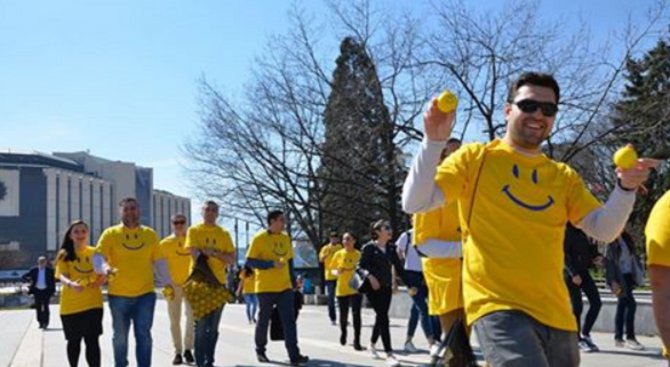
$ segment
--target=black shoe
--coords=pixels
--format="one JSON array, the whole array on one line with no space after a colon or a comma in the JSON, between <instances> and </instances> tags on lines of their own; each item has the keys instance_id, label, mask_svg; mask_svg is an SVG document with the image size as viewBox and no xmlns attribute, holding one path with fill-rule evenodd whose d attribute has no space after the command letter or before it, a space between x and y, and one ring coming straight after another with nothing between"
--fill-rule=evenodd
<instances>
[{"instance_id":1,"label":"black shoe","mask_svg":"<svg viewBox=\"0 0 670 367\"><path fill-rule=\"evenodd\" d=\"M308 362L309 360L308 356L300 355L294 359L291 359L290 364L293 366L299 366Z\"/></svg>"},{"instance_id":2,"label":"black shoe","mask_svg":"<svg viewBox=\"0 0 670 367\"><path fill-rule=\"evenodd\" d=\"M360 342L354 342L354 345L353 346L356 351L363 351L366 349L362 346L361 346Z\"/></svg>"},{"instance_id":3,"label":"black shoe","mask_svg":"<svg viewBox=\"0 0 670 367\"><path fill-rule=\"evenodd\" d=\"M195 362L194 357L191 352L191 351L187 349L184 353L183 355L185 362L189 364L193 364Z\"/></svg>"},{"instance_id":4,"label":"black shoe","mask_svg":"<svg viewBox=\"0 0 670 367\"><path fill-rule=\"evenodd\" d=\"M257 358L258 362L263 363L269 363L270 361L269 359L264 352L262 353L258 353L257 351Z\"/></svg>"},{"instance_id":5,"label":"black shoe","mask_svg":"<svg viewBox=\"0 0 670 367\"><path fill-rule=\"evenodd\" d=\"M182 356L180 354L176 354L172 362L173 365L181 365L183 363Z\"/></svg>"},{"instance_id":6,"label":"black shoe","mask_svg":"<svg viewBox=\"0 0 670 367\"><path fill-rule=\"evenodd\" d=\"M346 333L341 333L340 338L340 343L342 346L346 345L347 337Z\"/></svg>"}]
</instances>

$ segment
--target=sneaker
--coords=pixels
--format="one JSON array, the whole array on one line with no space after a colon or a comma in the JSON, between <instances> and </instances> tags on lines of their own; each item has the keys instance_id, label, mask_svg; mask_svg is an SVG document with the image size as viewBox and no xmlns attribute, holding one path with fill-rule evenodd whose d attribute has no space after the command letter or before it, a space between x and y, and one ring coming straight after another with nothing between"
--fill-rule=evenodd
<instances>
[{"instance_id":1,"label":"sneaker","mask_svg":"<svg viewBox=\"0 0 670 367\"><path fill-rule=\"evenodd\" d=\"M621 348L625 347L625 342L621 339L615 339L615 347L617 347Z\"/></svg>"},{"instance_id":2,"label":"sneaker","mask_svg":"<svg viewBox=\"0 0 670 367\"><path fill-rule=\"evenodd\" d=\"M180 354L176 354L172 362L173 365L181 365L183 363L182 356Z\"/></svg>"},{"instance_id":3,"label":"sneaker","mask_svg":"<svg viewBox=\"0 0 670 367\"><path fill-rule=\"evenodd\" d=\"M292 367L293 366L299 366L308 362L309 360L308 356L300 355L294 359L291 359L290 363Z\"/></svg>"},{"instance_id":4,"label":"sneaker","mask_svg":"<svg viewBox=\"0 0 670 367\"><path fill-rule=\"evenodd\" d=\"M364 351L365 349L365 348L361 346L360 342L354 342L353 347L356 351Z\"/></svg>"},{"instance_id":5,"label":"sneaker","mask_svg":"<svg viewBox=\"0 0 670 367\"><path fill-rule=\"evenodd\" d=\"M588 335L582 335L581 340L582 341L586 343L590 349L591 352L597 352L599 351L599 347L593 342L592 338Z\"/></svg>"},{"instance_id":6,"label":"sneaker","mask_svg":"<svg viewBox=\"0 0 670 367\"><path fill-rule=\"evenodd\" d=\"M593 351L589 345L585 340L580 340L578 343L579 348L582 352L589 353Z\"/></svg>"},{"instance_id":7,"label":"sneaker","mask_svg":"<svg viewBox=\"0 0 670 367\"><path fill-rule=\"evenodd\" d=\"M191 364L195 363L194 357L191 351L187 349L184 353L183 356L186 363Z\"/></svg>"},{"instance_id":8,"label":"sneaker","mask_svg":"<svg viewBox=\"0 0 670 367\"><path fill-rule=\"evenodd\" d=\"M269 363L270 361L268 357L267 357L265 353L258 353L257 351L257 358L258 362L263 363Z\"/></svg>"},{"instance_id":9,"label":"sneaker","mask_svg":"<svg viewBox=\"0 0 670 367\"><path fill-rule=\"evenodd\" d=\"M418 353L419 351L414 345L411 340L409 340L405 343L404 347L404 351L408 353Z\"/></svg>"},{"instance_id":10,"label":"sneaker","mask_svg":"<svg viewBox=\"0 0 670 367\"><path fill-rule=\"evenodd\" d=\"M401 366L400 362L392 355L391 355L386 358L386 364L391 367L397 367Z\"/></svg>"},{"instance_id":11,"label":"sneaker","mask_svg":"<svg viewBox=\"0 0 670 367\"><path fill-rule=\"evenodd\" d=\"M338 326L338 322L337 324L336 320L331 320L331 325L334 326Z\"/></svg>"},{"instance_id":12,"label":"sneaker","mask_svg":"<svg viewBox=\"0 0 670 367\"><path fill-rule=\"evenodd\" d=\"M634 339L627 339L625 343L625 347L632 350L640 351L645 350L645 347L636 340Z\"/></svg>"},{"instance_id":13,"label":"sneaker","mask_svg":"<svg viewBox=\"0 0 670 367\"><path fill-rule=\"evenodd\" d=\"M381 359L381 358L376 348L375 344L373 344L371 343L368 348L368 349L372 355L373 358L376 359Z\"/></svg>"}]
</instances>

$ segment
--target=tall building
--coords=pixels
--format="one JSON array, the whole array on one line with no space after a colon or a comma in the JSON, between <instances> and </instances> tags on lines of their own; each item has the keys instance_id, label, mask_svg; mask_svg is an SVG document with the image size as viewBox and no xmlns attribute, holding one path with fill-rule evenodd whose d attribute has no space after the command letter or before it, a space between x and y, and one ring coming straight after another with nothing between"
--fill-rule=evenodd
<instances>
[{"instance_id":1,"label":"tall building","mask_svg":"<svg viewBox=\"0 0 670 367\"><path fill-rule=\"evenodd\" d=\"M0 256L14 256L13 266L21 267L34 263L36 257L46 253L53 256L58 249L64 233L71 222L80 218L90 224L91 244L95 243L105 228L119 221L117 204L123 197L135 197L140 205L141 223L155 228L160 236L169 234L169 217L180 211L190 219L190 200L153 188L153 168L139 167L133 163L108 160L83 152L46 154L19 152L0 152Z\"/></svg>"}]
</instances>

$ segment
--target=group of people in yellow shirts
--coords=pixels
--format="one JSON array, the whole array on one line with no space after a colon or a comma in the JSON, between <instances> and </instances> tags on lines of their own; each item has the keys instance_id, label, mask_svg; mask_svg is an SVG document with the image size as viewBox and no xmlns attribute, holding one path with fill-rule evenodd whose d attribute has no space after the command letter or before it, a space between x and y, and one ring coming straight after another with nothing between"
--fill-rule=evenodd
<instances>
[{"instance_id":1,"label":"group of people in yellow shirts","mask_svg":"<svg viewBox=\"0 0 670 367\"><path fill-rule=\"evenodd\" d=\"M552 75L532 72L522 74L511 85L503 112L507 126L505 136L486 144L474 143L460 147L460 141L450 139L456 111L443 112L433 99L424 116L424 137L403 187L402 204L404 211L414 214L414 245L422 255L424 277L429 288L429 314L438 316L445 332L458 322L475 331L487 363L492 366L570 367L579 365L578 334L563 276L563 235L567 221L598 241L611 243L622 231L632 211L637 191L660 162L641 158L633 169L616 169L617 184L604 204L594 197L573 168L546 157L539 148L552 131L558 109L561 90ZM193 321L189 304L183 301L189 281L201 255L218 282L225 285L226 266L236 261L230 234L217 225L218 205L208 201L203 208L203 223L185 230L186 217L173 217L174 234L160 242L153 229L139 224L139 205L132 197L120 203L121 224L105 230L95 248L88 247L88 226L82 221L71 223L57 259L57 273L64 287L61 296L61 314L70 364L77 365L82 340L87 344L86 357L90 367L101 364L97 338L102 332L102 284L107 282L112 323L115 366L127 366L128 332L132 323L135 331L137 364L142 367L151 365L151 328L155 306L154 267L173 297L168 303L177 362L194 360L198 366L212 366L223 306ZM361 349L361 290L365 288L377 316L369 349L376 354L375 341L381 336L389 365L399 365L390 348L388 319L393 271L402 279L403 270L390 239L392 234L387 222L374 222L371 231L373 240L358 251L352 234L344 233L340 246L335 235L319 254L326 266L331 321L335 321L334 298L340 309L340 342L346 345L349 309L353 315L353 348ZM284 231L284 213L275 210L267 216L267 228L257 234L248 248L242 293L255 294L259 308L257 321L251 312L250 321L256 323L255 340L258 362L266 362L267 328L274 309L278 312L291 365L301 365L309 360L299 352L295 319L293 253L290 239ZM651 212L646 230L647 248L655 316L664 345L670 346L670 192L666 192ZM182 344L179 317L182 304L187 310L186 336Z\"/></svg>"},{"instance_id":2,"label":"group of people in yellow shirts","mask_svg":"<svg viewBox=\"0 0 670 367\"><path fill-rule=\"evenodd\" d=\"M220 207L213 201L206 201L202 208L203 223L187 228L187 218L179 213L171 218L173 233L161 241L152 229L139 223L139 204L135 198L125 198L119 204L120 224L106 229L95 247L89 247L89 226L81 220L73 222L66 231L56 262L56 274L63 286L60 297L60 313L67 345L67 353L70 366L78 366L82 339L86 346L86 360L89 366L100 366L101 360L98 339L102 332L103 303L102 284L108 284L108 301L112 319L114 360L115 367L128 366L128 336L131 323L134 329L137 366L145 367L151 366L152 341L151 330L156 302L154 270L163 282L175 352L173 364L194 363L198 366L213 366L220 322L225 301L213 304L208 294L198 295L198 291L211 289L197 282L204 279L218 289L225 287L227 266L236 262L235 250L229 233L216 223ZM285 220L282 211L273 211L268 216L268 227L255 235L248 249L243 293L258 296L260 306L256 328L256 350L259 362L270 362L265 353L268 324L274 308L278 308L291 365L303 365L309 358L299 353L294 312L294 299L293 252L288 235L284 232ZM186 320L182 335L181 308L185 308ZM203 312L197 297L202 297L208 312ZM196 272L205 276L196 279ZM251 318L256 322L254 311Z\"/></svg>"}]
</instances>

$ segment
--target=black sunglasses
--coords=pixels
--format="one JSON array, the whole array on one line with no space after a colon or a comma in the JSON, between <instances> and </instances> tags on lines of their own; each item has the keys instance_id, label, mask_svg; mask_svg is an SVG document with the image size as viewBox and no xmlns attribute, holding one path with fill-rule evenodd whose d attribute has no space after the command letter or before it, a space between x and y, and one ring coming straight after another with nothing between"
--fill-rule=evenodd
<instances>
[{"instance_id":1,"label":"black sunglasses","mask_svg":"<svg viewBox=\"0 0 670 367\"><path fill-rule=\"evenodd\" d=\"M175 225L181 225L185 224L185 221L173 221L172 223Z\"/></svg>"},{"instance_id":2,"label":"black sunglasses","mask_svg":"<svg viewBox=\"0 0 670 367\"><path fill-rule=\"evenodd\" d=\"M520 101L511 103L517 106L522 112L527 113L534 113L539 108L541 109L542 113L545 117L552 117L556 115L558 111L558 107L555 103L547 102L541 102L529 99L525 99Z\"/></svg>"}]
</instances>

